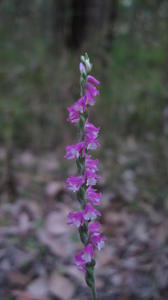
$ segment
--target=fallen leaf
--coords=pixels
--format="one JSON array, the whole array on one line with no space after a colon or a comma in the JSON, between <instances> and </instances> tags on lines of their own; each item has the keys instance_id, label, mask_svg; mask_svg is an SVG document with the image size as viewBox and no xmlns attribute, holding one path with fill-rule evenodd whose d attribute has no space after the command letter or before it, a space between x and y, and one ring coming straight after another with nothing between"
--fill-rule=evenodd
<instances>
[{"instance_id":1,"label":"fallen leaf","mask_svg":"<svg viewBox=\"0 0 168 300\"><path fill-rule=\"evenodd\" d=\"M30 293L26 291L15 290L14 289L11 293L12 296L17 297L17 300L49 300L49 298L47 297L40 297L42 296L38 297L35 297L31 295L30 294Z\"/></svg>"},{"instance_id":2,"label":"fallen leaf","mask_svg":"<svg viewBox=\"0 0 168 300\"><path fill-rule=\"evenodd\" d=\"M19 217L19 222L18 226L19 224L19 228L21 232L21 233L25 233L26 232L31 228L32 228L32 221L31 223L28 215L26 212L24 212L20 214Z\"/></svg>"},{"instance_id":3,"label":"fallen leaf","mask_svg":"<svg viewBox=\"0 0 168 300\"><path fill-rule=\"evenodd\" d=\"M16 286L14 287L18 286L16 287L23 287L27 285L30 280L30 277L26 274L24 274L18 271L12 271L10 272L9 272L7 276L8 280L10 283L11 284Z\"/></svg>"},{"instance_id":4,"label":"fallen leaf","mask_svg":"<svg viewBox=\"0 0 168 300\"><path fill-rule=\"evenodd\" d=\"M26 151L21 154L20 155L18 159L19 161L19 165L20 163L25 167L26 167L30 168L34 166L36 161L36 160L35 156L30 152Z\"/></svg>"},{"instance_id":5,"label":"fallen leaf","mask_svg":"<svg viewBox=\"0 0 168 300\"><path fill-rule=\"evenodd\" d=\"M57 255L61 257L66 258L68 254L68 250L66 246L67 242L65 243L64 244L64 240L58 238L58 237L56 238L52 236L50 236L46 230L39 230L37 234L38 237L40 241L41 242L45 245L51 250L54 255ZM64 252L63 250L64 248Z\"/></svg>"},{"instance_id":6,"label":"fallen leaf","mask_svg":"<svg viewBox=\"0 0 168 300\"><path fill-rule=\"evenodd\" d=\"M83 273L81 272L73 265L74 266L69 266L65 268L65 273L71 277L75 279L79 282L84 286L86 286L86 285Z\"/></svg>"},{"instance_id":7,"label":"fallen leaf","mask_svg":"<svg viewBox=\"0 0 168 300\"><path fill-rule=\"evenodd\" d=\"M97 277L95 281L96 288L101 288L101 289L105 286L105 282L101 277Z\"/></svg>"},{"instance_id":8,"label":"fallen leaf","mask_svg":"<svg viewBox=\"0 0 168 300\"><path fill-rule=\"evenodd\" d=\"M63 300L68 300L72 299L73 294L74 294L75 289L73 283L67 278L58 274L55 270L51 275L49 286L50 291L54 296L62 298L60 299Z\"/></svg>"},{"instance_id":9,"label":"fallen leaf","mask_svg":"<svg viewBox=\"0 0 168 300\"><path fill-rule=\"evenodd\" d=\"M42 296L43 297L47 296L48 292L48 283L47 279L43 278L37 278L28 285L27 290L31 295L32 296L38 298L39 296L40 300Z\"/></svg>"},{"instance_id":10,"label":"fallen leaf","mask_svg":"<svg viewBox=\"0 0 168 300\"><path fill-rule=\"evenodd\" d=\"M64 189L64 184L62 182L58 182L54 181L53 182L49 182L46 187L45 191L47 196L52 197L52 198L58 196L56 195Z\"/></svg>"},{"instance_id":11,"label":"fallen leaf","mask_svg":"<svg viewBox=\"0 0 168 300\"><path fill-rule=\"evenodd\" d=\"M49 234L54 235L62 235L62 234L67 232L67 218L65 213L61 211L58 212L54 211L56 212L52 212L47 216L46 223L46 230L47 230Z\"/></svg>"}]
</instances>

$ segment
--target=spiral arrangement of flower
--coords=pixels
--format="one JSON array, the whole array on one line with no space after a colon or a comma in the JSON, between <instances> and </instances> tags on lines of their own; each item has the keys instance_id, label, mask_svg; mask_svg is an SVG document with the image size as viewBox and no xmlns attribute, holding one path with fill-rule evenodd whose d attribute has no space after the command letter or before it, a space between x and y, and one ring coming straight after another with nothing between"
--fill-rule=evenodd
<instances>
[{"instance_id":1,"label":"spiral arrangement of flower","mask_svg":"<svg viewBox=\"0 0 168 300\"><path fill-rule=\"evenodd\" d=\"M90 150L96 150L100 145L98 139L100 128L95 127L88 119L89 108L96 103L95 97L99 94L97 87L99 85L99 81L90 74L92 67L87 53L83 56L81 56L80 69L80 77L81 97L72 105L68 109L69 115L67 121L77 125L79 133L79 140L77 144L67 146L65 158L75 160L77 166L78 172L77 176L71 176L67 178L66 187L73 192L77 194L77 198L80 204L80 211L71 211L68 215L68 224L76 226L79 230L80 238L84 246L82 250L75 255L75 264L79 270L85 273L85 278L87 285L91 288L93 300L97 300L94 276L94 268L96 263L95 258L95 250L97 249L100 251L103 247L105 238L102 234L101 225L98 219L101 215L99 208L102 195L95 188L97 181L101 179L98 173L98 159L93 159L90 153Z\"/></svg>"}]
</instances>

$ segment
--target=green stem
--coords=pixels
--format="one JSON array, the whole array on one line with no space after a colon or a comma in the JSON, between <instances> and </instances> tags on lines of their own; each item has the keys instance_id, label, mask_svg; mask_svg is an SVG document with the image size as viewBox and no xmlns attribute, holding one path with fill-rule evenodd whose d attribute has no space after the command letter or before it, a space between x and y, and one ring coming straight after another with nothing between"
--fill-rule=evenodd
<instances>
[{"instance_id":1,"label":"green stem","mask_svg":"<svg viewBox=\"0 0 168 300\"><path fill-rule=\"evenodd\" d=\"M95 262L94 260L89 264L87 265L86 270L86 275L85 279L87 284L91 289L92 295L92 299L94 300L98 300L96 296L96 292L94 276L94 270ZM88 222L85 222L84 225L79 228L79 232L81 241L86 247L87 244L89 239L88 228ZM88 110L86 110L85 114L80 116L79 127L78 126L80 142L81 141L82 141L84 137L84 131L85 123L88 117ZM77 164L78 171L80 175L84 175L85 169L85 161L87 153L87 151L85 152L85 156L83 159L82 154L81 154L76 162ZM86 204L85 196L86 186L85 184L84 186L82 186L77 194L78 201L79 201L82 208L85 208ZM80 81L81 97L85 96L84 95L84 91L85 87L86 79L81 77Z\"/></svg>"},{"instance_id":2,"label":"green stem","mask_svg":"<svg viewBox=\"0 0 168 300\"><path fill-rule=\"evenodd\" d=\"M92 291L92 296L93 300L98 300L96 296L96 292L95 285L91 287L93 288L91 289Z\"/></svg>"},{"instance_id":3,"label":"green stem","mask_svg":"<svg viewBox=\"0 0 168 300\"><path fill-rule=\"evenodd\" d=\"M85 279L87 284L91 289L92 295L92 299L94 300L98 300L96 294L95 282L94 275L94 269L96 262L93 258L92 261L86 265L86 270Z\"/></svg>"}]
</instances>

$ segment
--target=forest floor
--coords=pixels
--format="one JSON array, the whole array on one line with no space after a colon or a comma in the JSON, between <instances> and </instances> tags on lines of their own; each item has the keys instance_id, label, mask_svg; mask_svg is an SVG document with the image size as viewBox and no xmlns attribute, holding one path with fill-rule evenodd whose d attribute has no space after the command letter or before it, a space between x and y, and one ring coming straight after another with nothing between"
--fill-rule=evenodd
<instances>
[{"instance_id":1,"label":"forest floor","mask_svg":"<svg viewBox=\"0 0 168 300\"><path fill-rule=\"evenodd\" d=\"M68 212L77 205L73 195L64 189L64 180L60 177L59 162L55 153L49 153L41 156L37 156L29 151L15 154L13 161L15 169L14 178L18 194L14 200L9 200L9 194L5 188L1 190L0 219L0 300L82 300L91 299L82 274L74 266L74 254L81 246L76 231L72 227L68 227L66 217ZM123 194L115 192L108 186L103 183L100 187L103 193L102 212L102 221L104 232L107 237L105 248L97 255L96 276L96 282L99 298L105 300L128 300L149 299L163 300L168 299L168 233L167 229L168 223L167 212L162 209L158 209L145 201L140 201L135 205L125 199ZM127 199L130 185L130 173L127 169L127 193L125 193ZM1 147L0 152L1 167L5 159L5 150ZM134 190L131 183L130 194Z\"/></svg>"}]
</instances>

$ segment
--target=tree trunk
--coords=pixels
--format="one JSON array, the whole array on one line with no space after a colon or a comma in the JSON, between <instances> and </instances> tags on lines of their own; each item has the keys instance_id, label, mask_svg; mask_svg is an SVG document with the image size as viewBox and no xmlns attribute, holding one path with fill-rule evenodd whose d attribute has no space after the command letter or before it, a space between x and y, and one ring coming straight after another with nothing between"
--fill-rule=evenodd
<instances>
[{"instance_id":1,"label":"tree trunk","mask_svg":"<svg viewBox=\"0 0 168 300\"><path fill-rule=\"evenodd\" d=\"M100 46L106 44L107 40L111 42L113 34L113 27L116 16L117 6L117 0L73 0L73 11L71 27L71 32L70 39L74 48L80 48L84 47L88 49L94 46L100 48Z\"/></svg>"},{"instance_id":2,"label":"tree trunk","mask_svg":"<svg viewBox=\"0 0 168 300\"><path fill-rule=\"evenodd\" d=\"M117 12L117 0L53 0L53 19L54 39L56 44L67 46L69 48L78 50L79 49L91 49L94 47L98 49L102 46L106 46L104 47L109 49L113 38L113 33L114 23L116 18Z\"/></svg>"},{"instance_id":3,"label":"tree trunk","mask_svg":"<svg viewBox=\"0 0 168 300\"><path fill-rule=\"evenodd\" d=\"M61 49L65 46L67 31L68 33L69 24L69 20L71 16L71 10L70 8L71 0L53 0L52 11L53 18L52 16L53 22L53 26L52 24L53 30L53 44L57 50Z\"/></svg>"},{"instance_id":4,"label":"tree trunk","mask_svg":"<svg viewBox=\"0 0 168 300\"><path fill-rule=\"evenodd\" d=\"M71 5L71 18L70 31L67 40L68 47L69 46L75 49L75 48L79 48L84 39L85 39L86 35L87 16L88 14L89 0L72 0Z\"/></svg>"}]
</instances>

